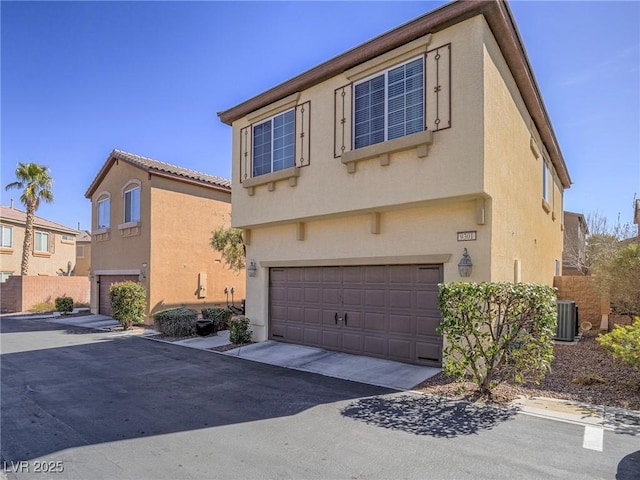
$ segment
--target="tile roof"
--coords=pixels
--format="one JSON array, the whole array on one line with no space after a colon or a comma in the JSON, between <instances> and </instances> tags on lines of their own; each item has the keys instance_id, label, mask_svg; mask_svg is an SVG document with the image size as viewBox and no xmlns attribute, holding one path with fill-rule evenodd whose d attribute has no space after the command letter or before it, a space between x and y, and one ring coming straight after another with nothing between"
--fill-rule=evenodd
<instances>
[{"instance_id":1,"label":"tile roof","mask_svg":"<svg viewBox=\"0 0 640 480\"><path fill-rule=\"evenodd\" d=\"M140 168L150 173L163 174L193 181L227 191L231 191L231 181L224 178L185 168L127 152L118 149L114 149L86 192L85 197L89 198L102 180L111 166L114 160L119 160L124 161Z\"/></svg>"},{"instance_id":2,"label":"tile roof","mask_svg":"<svg viewBox=\"0 0 640 480\"><path fill-rule=\"evenodd\" d=\"M81 230L76 239L76 242L91 242L91 236L90 232L86 230Z\"/></svg>"},{"instance_id":3,"label":"tile roof","mask_svg":"<svg viewBox=\"0 0 640 480\"><path fill-rule=\"evenodd\" d=\"M22 225L26 225L26 212L17 209L13 207L5 206L0 206L0 220ZM46 219L41 217L35 216L33 226L70 234L77 235L78 231L74 229Z\"/></svg>"}]
</instances>

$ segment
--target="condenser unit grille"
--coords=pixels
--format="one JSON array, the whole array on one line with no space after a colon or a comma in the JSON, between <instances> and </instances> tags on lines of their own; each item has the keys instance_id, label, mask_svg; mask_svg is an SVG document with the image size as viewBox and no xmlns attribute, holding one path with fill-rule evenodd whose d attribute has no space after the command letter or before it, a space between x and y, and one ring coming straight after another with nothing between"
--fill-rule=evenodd
<instances>
[{"instance_id":1,"label":"condenser unit grille","mask_svg":"<svg viewBox=\"0 0 640 480\"><path fill-rule=\"evenodd\" d=\"M557 301L557 308L558 316L556 334L555 339L561 341L573 341L577 331L577 309L575 301Z\"/></svg>"}]
</instances>

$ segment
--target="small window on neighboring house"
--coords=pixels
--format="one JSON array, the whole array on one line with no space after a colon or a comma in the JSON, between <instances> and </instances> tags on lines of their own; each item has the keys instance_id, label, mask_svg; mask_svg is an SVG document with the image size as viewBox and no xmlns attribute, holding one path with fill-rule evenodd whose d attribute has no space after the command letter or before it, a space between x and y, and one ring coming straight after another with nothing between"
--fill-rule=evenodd
<instances>
[{"instance_id":1,"label":"small window on neighboring house","mask_svg":"<svg viewBox=\"0 0 640 480\"><path fill-rule=\"evenodd\" d=\"M0 283L4 283L12 274L12 272L0 272Z\"/></svg>"},{"instance_id":2,"label":"small window on neighboring house","mask_svg":"<svg viewBox=\"0 0 640 480\"><path fill-rule=\"evenodd\" d=\"M97 204L97 228L110 228L110 198L105 198L98 201Z\"/></svg>"},{"instance_id":3,"label":"small window on neighboring house","mask_svg":"<svg viewBox=\"0 0 640 480\"><path fill-rule=\"evenodd\" d=\"M35 231L34 234L34 251L43 252L49 252L49 233L45 232Z\"/></svg>"},{"instance_id":4,"label":"small window on neighboring house","mask_svg":"<svg viewBox=\"0 0 640 480\"><path fill-rule=\"evenodd\" d=\"M140 220L140 187L136 187L131 189L124 192L125 205L124 220L125 223L136 222Z\"/></svg>"},{"instance_id":5,"label":"small window on neighboring house","mask_svg":"<svg viewBox=\"0 0 640 480\"><path fill-rule=\"evenodd\" d=\"M548 163L547 163L546 159L541 163L543 164L542 179L542 192L543 198L549 205L551 204L550 197L550 193L551 188L550 181L550 172Z\"/></svg>"},{"instance_id":6,"label":"small window on neighboring house","mask_svg":"<svg viewBox=\"0 0 640 480\"><path fill-rule=\"evenodd\" d=\"M12 248L13 244L13 231L12 227L3 225L2 227L1 225L1 247L6 248Z\"/></svg>"},{"instance_id":7,"label":"small window on neighboring house","mask_svg":"<svg viewBox=\"0 0 640 480\"><path fill-rule=\"evenodd\" d=\"M76 257L79 258L84 258L84 246L82 245L77 245L76 248Z\"/></svg>"},{"instance_id":8,"label":"small window on neighboring house","mask_svg":"<svg viewBox=\"0 0 640 480\"><path fill-rule=\"evenodd\" d=\"M359 148L416 133L424 130L424 59L420 57L388 70L381 74L358 83L354 87L354 148Z\"/></svg>"},{"instance_id":9,"label":"small window on neighboring house","mask_svg":"<svg viewBox=\"0 0 640 480\"><path fill-rule=\"evenodd\" d=\"M68 242L74 242L75 240L75 236L67 235L62 235L62 240Z\"/></svg>"},{"instance_id":10,"label":"small window on neighboring house","mask_svg":"<svg viewBox=\"0 0 640 480\"><path fill-rule=\"evenodd\" d=\"M294 166L294 157L295 111L292 109L253 126L253 177L258 176L289 168Z\"/></svg>"}]
</instances>

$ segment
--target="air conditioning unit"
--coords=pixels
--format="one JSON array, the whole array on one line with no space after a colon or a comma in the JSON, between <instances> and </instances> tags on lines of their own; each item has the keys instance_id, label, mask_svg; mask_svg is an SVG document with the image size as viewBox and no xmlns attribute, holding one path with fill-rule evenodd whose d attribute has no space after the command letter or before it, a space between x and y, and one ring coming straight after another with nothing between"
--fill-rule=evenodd
<instances>
[{"instance_id":1,"label":"air conditioning unit","mask_svg":"<svg viewBox=\"0 0 640 480\"><path fill-rule=\"evenodd\" d=\"M557 303L557 310L558 316L556 334L555 340L564 341L573 341L578 332L578 320L577 307L575 301L558 300Z\"/></svg>"}]
</instances>

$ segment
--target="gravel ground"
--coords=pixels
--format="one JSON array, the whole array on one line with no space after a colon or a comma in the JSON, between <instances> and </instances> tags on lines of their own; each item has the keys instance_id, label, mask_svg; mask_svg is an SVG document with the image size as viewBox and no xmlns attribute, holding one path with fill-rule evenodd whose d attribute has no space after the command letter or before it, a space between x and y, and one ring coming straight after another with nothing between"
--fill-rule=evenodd
<instances>
[{"instance_id":1,"label":"gravel ground","mask_svg":"<svg viewBox=\"0 0 640 480\"><path fill-rule=\"evenodd\" d=\"M640 370L634 370L630 367L614 360L599 345L595 339L597 333L588 332L576 345L564 344L556 344L554 348L555 358L552 364L552 371L541 381L540 385L527 384L519 385L504 383L495 388L490 401L501 403L509 402L520 396L531 397L548 397L635 410L640 410ZM418 385L415 389L421 391L453 398L463 398L471 400L478 400L478 393L475 385L470 382L454 382L441 373Z\"/></svg>"}]
</instances>

